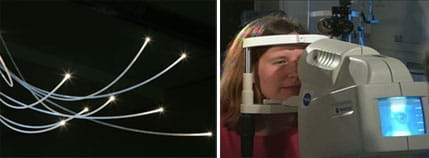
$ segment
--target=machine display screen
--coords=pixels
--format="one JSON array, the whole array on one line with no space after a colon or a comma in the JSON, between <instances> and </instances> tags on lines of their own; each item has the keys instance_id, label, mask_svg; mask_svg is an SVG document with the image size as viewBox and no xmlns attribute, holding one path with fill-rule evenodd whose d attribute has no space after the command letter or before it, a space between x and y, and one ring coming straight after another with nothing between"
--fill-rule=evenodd
<instances>
[{"instance_id":1,"label":"machine display screen","mask_svg":"<svg viewBox=\"0 0 429 158\"><path fill-rule=\"evenodd\" d=\"M409 136L422 135L426 133L425 125L424 112L421 97L411 96L404 97L397 97L379 98L378 101L379 106L378 107L380 118L382 137Z\"/></svg>"}]
</instances>

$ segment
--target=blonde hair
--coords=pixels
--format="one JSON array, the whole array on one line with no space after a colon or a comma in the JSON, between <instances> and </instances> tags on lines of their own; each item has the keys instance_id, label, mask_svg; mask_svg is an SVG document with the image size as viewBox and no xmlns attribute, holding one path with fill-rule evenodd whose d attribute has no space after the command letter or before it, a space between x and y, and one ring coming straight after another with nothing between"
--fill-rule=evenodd
<instances>
[{"instance_id":1,"label":"blonde hair","mask_svg":"<svg viewBox=\"0 0 429 158\"><path fill-rule=\"evenodd\" d=\"M303 27L292 19L282 16L266 16L255 20L246 25L235 37L231 42L226 52L227 54L223 64L223 69L220 88L221 98L221 115L226 127L236 131L240 113L240 109L242 88L242 77L244 70L244 51L242 47L242 43L244 38L266 35L288 34L293 33L305 34L306 32ZM262 55L269 47L259 47L251 50L252 52L252 66L254 70L258 67L257 62ZM254 91L255 102L260 102L263 98L259 85L259 77L256 72L254 75L255 80Z\"/></svg>"}]
</instances>

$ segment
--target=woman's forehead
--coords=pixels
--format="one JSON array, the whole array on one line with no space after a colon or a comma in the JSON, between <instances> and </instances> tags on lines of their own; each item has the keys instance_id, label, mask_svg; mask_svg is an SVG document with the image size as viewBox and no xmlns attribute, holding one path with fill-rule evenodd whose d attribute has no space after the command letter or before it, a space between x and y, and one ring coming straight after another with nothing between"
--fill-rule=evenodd
<instances>
[{"instance_id":1,"label":"woman's forehead","mask_svg":"<svg viewBox=\"0 0 429 158\"><path fill-rule=\"evenodd\" d=\"M293 56L300 55L302 52L304 48L302 47L296 47L288 45L288 46L283 45L281 46L275 46L271 47L265 51L263 55L262 54L262 58L268 59L268 60L276 58L282 58L284 57L288 58Z\"/></svg>"},{"instance_id":2,"label":"woman's forehead","mask_svg":"<svg viewBox=\"0 0 429 158\"><path fill-rule=\"evenodd\" d=\"M309 45L306 43L298 43L294 44L287 44L272 46L266 50L268 51L266 52L271 51L278 51L292 49L304 49Z\"/></svg>"}]
</instances>

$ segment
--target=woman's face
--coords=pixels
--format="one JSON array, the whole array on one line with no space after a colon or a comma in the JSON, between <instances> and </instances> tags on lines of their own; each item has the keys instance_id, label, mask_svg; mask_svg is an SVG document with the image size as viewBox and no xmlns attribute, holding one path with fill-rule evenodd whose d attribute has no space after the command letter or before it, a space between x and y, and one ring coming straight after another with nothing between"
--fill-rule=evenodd
<instances>
[{"instance_id":1,"label":"woman's face","mask_svg":"<svg viewBox=\"0 0 429 158\"><path fill-rule=\"evenodd\" d=\"M300 87L300 83L297 72L297 65L298 59L303 52L306 45L300 44L289 44L287 45L283 45L270 47L260 58L258 62L258 70L260 88L263 94L266 98L273 99L285 99L291 96L298 95Z\"/></svg>"}]
</instances>

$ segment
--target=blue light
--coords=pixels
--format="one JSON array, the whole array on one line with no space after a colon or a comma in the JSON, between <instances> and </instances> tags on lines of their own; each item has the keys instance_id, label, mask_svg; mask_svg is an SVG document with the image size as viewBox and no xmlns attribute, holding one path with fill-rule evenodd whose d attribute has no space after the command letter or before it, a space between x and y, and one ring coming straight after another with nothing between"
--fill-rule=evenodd
<instances>
[{"instance_id":1,"label":"blue light","mask_svg":"<svg viewBox=\"0 0 429 158\"><path fill-rule=\"evenodd\" d=\"M423 106L420 97L412 96L405 97L396 97L382 98L378 99L378 106L380 117L381 126L381 130L383 137L409 136L422 135L426 133L425 125L425 121L423 111Z\"/></svg>"}]
</instances>

